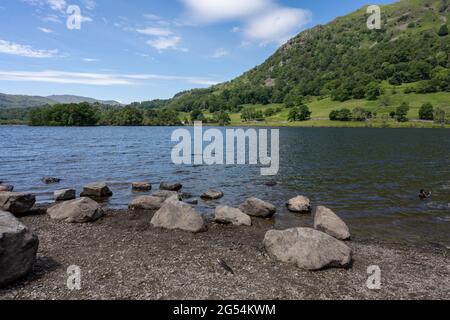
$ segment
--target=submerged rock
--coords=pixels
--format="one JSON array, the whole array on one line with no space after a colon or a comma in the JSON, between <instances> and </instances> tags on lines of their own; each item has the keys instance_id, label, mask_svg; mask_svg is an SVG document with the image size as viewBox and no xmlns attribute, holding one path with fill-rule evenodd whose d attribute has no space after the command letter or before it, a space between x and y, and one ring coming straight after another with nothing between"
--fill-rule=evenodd
<instances>
[{"instance_id":1,"label":"submerged rock","mask_svg":"<svg viewBox=\"0 0 450 320\"><path fill-rule=\"evenodd\" d=\"M326 233L331 236L340 240L346 240L351 237L350 232L348 227L343 220L336 215L333 211L323 206L320 206L316 208L314 216L314 228L318 230Z\"/></svg>"},{"instance_id":2,"label":"submerged rock","mask_svg":"<svg viewBox=\"0 0 450 320\"><path fill-rule=\"evenodd\" d=\"M72 200L76 198L76 190L74 189L62 189L54 192L54 197L55 201L65 201Z\"/></svg>"},{"instance_id":3,"label":"submerged rock","mask_svg":"<svg viewBox=\"0 0 450 320\"><path fill-rule=\"evenodd\" d=\"M59 203L54 206L50 207L47 212L51 218L57 220L61 220L70 223L83 223L96 221L104 215L104 212L101 206L95 201L87 197L82 197L82 198L74 200Z\"/></svg>"},{"instance_id":4,"label":"submerged rock","mask_svg":"<svg viewBox=\"0 0 450 320\"><path fill-rule=\"evenodd\" d=\"M182 188L183 187L182 184L178 183L167 183L163 182L160 184L160 188L161 190L176 191L180 191Z\"/></svg>"},{"instance_id":5,"label":"submerged rock","mask_svg":"<svg viewBox=\"0 0 450 320\"><path fill-rule=\"evenodd\" d=\"M141 196L132 200L129 204L129 209L136 210L159 210L165 201L166 200L164 197L148 196Z\"/></svg>"},{"instance_id":6,"label":"submerged rock","mask_svg":"<svg viewBox=\"0 0 450 320\"><path fill-rule=\"evenodd\" d=\"M8 211L14 214L24 214L30 211L36 201L35 195L26 193L8 192L0 192L0 210Z\"/></svg>"},{"instance_id":7,"label":"submerged rock","mask_svg":"<svg viewBox=\"0 0 450 320\"><path fill-rule=\"evenodd\" d=\"M185 202L192 205L198 205L199 202L198 199L192 198L193 199L188 199L183 201Z\"/></svg>"},{"instance_id":8,"label":"submerged rock","mask_svg":"<svg viewBox=\"0 0 450 320\"><path fill-rule=\"evenodd\" d=\"M44 177L43 179L42 177L42 182L44 182L46 184L53 184L60 183L61 181L61 179L53 177Z\"/></svg>"},{"instance_id":9,"label":"submerged rock","mask_svg":"<svg viewBox=\"0 0 450 320\"><path fill-rule=\"evenodd\" d=\"M132 183L132 190L137 191L150 191L152 188L152 184L147 182L136 182Z\"/></svg>"},{"instance_id":10,"label":"submerged rock","mask_svg":"<svg viewBox=\"0 0 450 320\"><path fill-rule=\"evenodd\" d=\"M288 201L287 206L288 210L292 212L303 213L310 213L312 209L311 206L310 201L307 197L303 196L298 196Z\"/></svg>"},{"instance_id":11,"label":"submerged rock","mask_svg":"<svg viewBox=\"0 0 450 320\"><path fill-rule=\"evenodd\" d=\"M346 267L351 263L352 255L352 250L342 242L322 232L308 228L294 228L282 231L271 230L266 233L264 240L264 245L270 256L282 262L295 264L300 268L308 270L318 270L329 267Z\"/></svg>"},{"instance_id":12,"label":"submerged rock","mask_svg":"<svg viewBox=\"0 0 450 320\"><path fill-rule=\"evenodd\" d=\"M242 212L248 214L246 215L252 216L266 218L272 217L276 212L276 207L273 205L269 203L259 199L253 197L248 199L245 202L239 206L239 208Z\"/></svg>"},{"instance_id":13,"label":"submerged rock","mask_svg":"<svg viewBox=\"0 0 450 320\"><path fill-rule=\"evenodd\" d=\"M96 197L98 198L109 197L113 195L112 191L109 188L106 183L92 183L85 186L84 187L82 192L80 196L83 197Z\"/></svg>"},{"instance_id":14,"label":"submerged rock","mask_svg":"<svg viewBox=\"0 0 450 320\"><path fill-rule=\"evenodd\" d=\"M10 284L26 275L30 272L35 262L39 243L38 237L9 212L0 211L0 288Z\"/></svg>"},{"instance_id":15,"label":"submerged rock","mask_svg":"<svg viewBox=\"0 0 450 320\"><path fill-rule=\"evenodd\" d=\"M223 223L227 224L230 223L237 226L243 225L247 226L251 226L252 222L250 216L242 212L241 210L227 206L218 206L215 210L215 221L219 223Z\"/></svg>"},{"instance_id":16,"label":"submerged rock","mask_svg":"<svg viewBox=\"0 0 450 320\"><path fill-rule=\"evenodd\" d=\"M202 216L193 208L189 204L179 201L166 201L159 211L157 211L151 221L151 224L155 227L163 228L168 229L178 229L195 233L205 230L205 225Z\"/></svg>"},{"instance_id":17,"label":"submerged rock","mask_svg":"<svg viewBox=\"0 0 450 320\"><path fill-rule=\"evenodd\" d=\"M267 181L265 184L266 186L273 187L278 185L278 182L274 180L269 180L271 181Z\"/></svg>"},{"instance_id":18,"label":"submerged rock","mask_svg":"<svg viewBox=\"0 0 450 320\"><path fill-rule=\"evenodd\" d=\"M209 190L201 195L201 198L204 200L216 200L221 198L224 196L223 192L214 190Z\"/></svg>"},{"instance_id":19,"label":"submerged rock","mask_svg":"<svg viewBox=\"0 0 450 320\"><path fill-rule=\"evenodd\" d=\"M0 185L0 192L12 192L14 190L14 186L10 185Z\"/></svg>"}]
</instances>

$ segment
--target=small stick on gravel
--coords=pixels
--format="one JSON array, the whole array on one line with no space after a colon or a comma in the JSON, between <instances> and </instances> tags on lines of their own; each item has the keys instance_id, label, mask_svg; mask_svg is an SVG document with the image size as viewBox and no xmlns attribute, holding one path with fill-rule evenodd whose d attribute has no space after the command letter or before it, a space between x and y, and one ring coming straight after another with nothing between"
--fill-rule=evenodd
<instances>
[{"instance_id":1,"label":"small stick on gravel","mask_svg":"<svg viewBox=\"0 0 450 320\"><path fill-rule=\"evenodd\" d=\"M218 259L217 260L217 261L219 264L225 271L234 275L234 273L233 269L229 266L228 265L224 260Z\"/></svg>"}]
</instances>

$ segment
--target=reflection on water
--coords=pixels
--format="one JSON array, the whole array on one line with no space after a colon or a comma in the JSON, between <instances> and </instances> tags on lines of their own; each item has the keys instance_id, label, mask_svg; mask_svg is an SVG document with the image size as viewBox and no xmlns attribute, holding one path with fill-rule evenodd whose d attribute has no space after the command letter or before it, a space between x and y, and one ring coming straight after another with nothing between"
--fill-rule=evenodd
<instances>
[{"instance_id":1,"label":"reflection on water","mask_svg":"<svg viewBox=\"0 0 450 320\"><path fill-rule=\"evenodd\" d=\"M280 208L275 222L280 228L311 224L311 216L300 216L287 212L284 206L287 199L300 194L310 197L314 204L326 205L333 209L349 223L356 238L375 239L399 242L450 244L450 130L340 129L326 129L284 128L280 130L280 171L277 177L261 177L259 168L254 166L176 166L171 163L170 155L173 144L170 140L173 128L126 127L72 128L39 128L3 126L0 130L0 180L16 186L16 190L36 192L39 201L48 201L56 188L75 187L79 192L84 184L95 181L108 181L115 195L107 203L113 207L124 207L137 194L131 192L130 184L134 181L151 181L156 189L160 181L180 181L185 185L184 191L197 195L210 188L220 188L226 195L220 202L236 206L249 196L255 196L274 203ZM420 201L416 195L421 188L433 190L433 198L428 201ZM41 182L43 176L55 176L63 179L59 185L46 185ZM200 203L199 210L205 214L211 214L217 202ZM276 180L280 183L274 187L264 185L269 180Z\"/></svg>"}]
</instances>

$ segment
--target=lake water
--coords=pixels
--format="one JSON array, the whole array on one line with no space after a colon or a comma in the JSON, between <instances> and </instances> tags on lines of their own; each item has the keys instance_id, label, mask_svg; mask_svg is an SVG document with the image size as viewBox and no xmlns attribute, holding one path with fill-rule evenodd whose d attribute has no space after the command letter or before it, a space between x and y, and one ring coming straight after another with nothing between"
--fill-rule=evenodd
<instances>
[{"instance_id":1,"label":"lake water","mask_svg":"<svg viewBox=\"0 0 450 320\"><path fill-rule=\"evenodd\" d=\"M110 207L123 208L138 194L132 192L130 185L132 181L151 181L156 191L160 181L181 181L184 186L183 190L197 196L211 188L221 189L226 195L220 201L207 203L200 201L199 210L206 215L212 215L215 204L220 203L236 206L248 197L255 196L273 203L279 207L275 222L277 228L311 225L311 217L286 212L285 201L299 194L308 196L315 205L329 206L349 224L356 239L376 239L381 241L418 244L432 244L450 246L450 130L397 129L280 128L280 171L276 177L262 177L257 166L176 166L171 163L171 151L174 144L170 140L174 128L146 127L40 128L20 126L0 126L0 180L15 186L17 191L34 192L40 202L51 201L53 191L60 188L73 187L80 191L83 185L90 182L107 181L115 195L107 201ZM434 191L432 199L422 202L418 197L418 192L421 188ZM64 179L58 185L46 185L40 180L45 176L58 177ZM280 183L274 187L267 187L264 182L275 179Z\"/></svg>"}]
</instances>

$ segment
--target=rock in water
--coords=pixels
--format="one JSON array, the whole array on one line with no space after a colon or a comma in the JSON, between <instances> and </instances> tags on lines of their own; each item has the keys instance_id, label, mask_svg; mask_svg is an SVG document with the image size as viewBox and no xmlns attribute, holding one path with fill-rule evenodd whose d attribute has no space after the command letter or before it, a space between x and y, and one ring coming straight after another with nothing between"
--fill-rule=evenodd
<instances>
[{"instance_id":1,"label":"rock in water","mask_svg":"<svg viewBox=\"0 0 450 320\"><path fill-rule=\"evenodd\" d=\"M251 216L266 218L272 217L276 212L276 207L273 205L269 203L259 199L253 197L248 199L245 202L239 206L239 208L242 212Z\"/></svg>"},{"instance_id":2,"label":"rock in water","mask_svg":"<svg viewBox=\"0 0 450 320\"><path fill-rule=\"evenodd\" d=\"M76 198L76 190L74 189L62 189L54 192L54 197L55 201L65 201L72 200Z\"/></svg>"},{"instance_id":3,"label":"rock in water","mask_svg":"<svg viewBox=\"0 0 450 320\"><path fill-rule=\"evenodd\" d=\"M223 192L214 190L209 190L201 195L201 198L204 200L216 200L221 198L224 196Z\"/></svg>"},{"instance_id":4,"label":"rock in water","mask_svg":"<svg viewBox=\"0 0 450 320\"><path fill-rule=\"evenodd\" d=\"M161 190L174 191L180 191L182 188L182 184L178 183L167 183L163 182L160 184L160 188Z\"/></svg>"},{"instance_id":5,"label":"rock in water","mask_svg":"<svg viewBox=\"0 0 450 320\"><path fill-rule=\"evenodd\" d=\"M129 209L136 210L159 210L165 201L166 199L162 197L148 196L141 196L136 198L130 202L129 207Z\"/></svg>"},{"instance_id":6,"label":"rock in water","mask_svg":"<svg viewBox=\"0 0 450 320\"><path fill-rule=\"evenodd\" d=\"M35 195L26 193L6 192L0 192L0 210L8 211L14 214L24 214L30 211L36 201Z\"/></svg>"},{"instance_id":7,"label":"rock in water","mask_svg":"<svg viewBox=\"0 0 450 320\"><path fill-rule=\"evenodd\" d=\"M271 230L266 233L264 240L264 245L269 255L282 262L295 264L300 268L308 270L318 270L329 267L345 267L350 264L352 257L352 252L350 248L342 242L322 232L308 228L295 228L282 231Z\"/></svg>"},{"instance_id":8,"label":"rock in water","mask_svg":"<svg viewBox=\"0 0 450 320\"><path fill-rule=\"evenodd\" d=\"M82 198L70 201L59 203L47 209L47 212L51 218L57 220L61 220L70 223L81 223L92 222L97 220L105 214L101 206L95 201L91 199L86 197L82 197Z\"/></svg>"},{"instance_id":9,"label":"rock in water","mask_svg":"<svg viewBox=\"0 0 450 320\"><path fill-rule=\"evenodd\" d=\"M0 185L0 192L12 192L14 190L14 186L10 185Z\"/></svg>"},{"instance_id":10,"label":"rock in water","mask_svg":"<svg viewBox=\"0 0 450 320\"><path fill-rule=\"evenodd\" d=\"M195 233L203 231L205 227L203 219L201 215L193 208L189 205L180 201L166 201L159 211L157 211L151 221L152 225L155 227L170 229L178 229Z\"/></svg>"},{"instance_id":11,"label":"rock in water","mask_svg":"<svg viewBox=\"0 0 450 320\"><path fill-rule=\"evenodd\" d=\"M106 183L92 183L85 186L84 187L82 194L81 192L81 197L94 197L98 198L109 197L113 195L112 191L109 188Z\"/></svg>"},{"instance_id":12,"label":"rock in water","mask_svg":"<svg viewBox=\"0 0 450 320\"><path fill-rule=\"evenodd\" d=\"M23 277L31 271L35 261L39 243L38 237L34 234L16 218L11 213L3 211L0 211L0 287L6 286Z\"/></svg>"},{"instance_id":13,"label":"rock in water","mask_svg":"<svg viewBox=\"0 0 450 320\"><path fill-rule=\"evenodd\" d=\"M303 213L309 213L311 212L311 208L310 201L307 197L303 196L298 196L288 201L287 206L288 210L292 212Z\"/></svg>"},{"instance_id":14,"label":"rock in water","mask_svg":"<svg viewBox=\"0 0 450 320\"><path fill-rule=\"evenodd\" d=\"M350 232L348 227L343 220L336 215L333 211L323 206L320 206L316 208L314 216L314 228L318 230L326 233L331 236L340 240L346 240L351 237Z\"/></svg>"},{"instance_id":15,"label":"rock in water","mask_svg":"<svg viewBox=\"0 0 450 320\"><path fill-rule=\"evenodd\" d=\"M145 191L149 191L153 188L152 187L151 183L145 182L135 182L133 183L132 184L132 190L135 191L143 192Z\"/></svg>"},{"instance_id":16,"label":"rock in water","mask_svg":"<svg viewBox=\"0 0 450 320\"><path fill-rule=\"evenodd\" d=\"M45 177L41 180L46 184L55 184L61 182L61 179L53 177Z\"/></svg>"},{"instance_id":17,"label":"rock in water","mask_svg":"<svg viewBox=\"0 0 450 320\"><path fill-rule=\"evenodd\" d=\"M178 196L180 201L182 199L178 193L179 192L174 191L160 190L160 191L153 193L152 196L167 199L174 196Z\"/></svg>"},{"instance_id":18,"label":"rock in water","mask_svg":"<svg viewBox=\"0 0 450 320\"><path fill-rule=\"evenodd\" d=\"M243 225L247 226L251 226L252 222L250 216L249 216L238 209L227 206L218 206L215 211L215 221L219 223L230 223L237 226Z\"/></svg>"}]
</instances>

